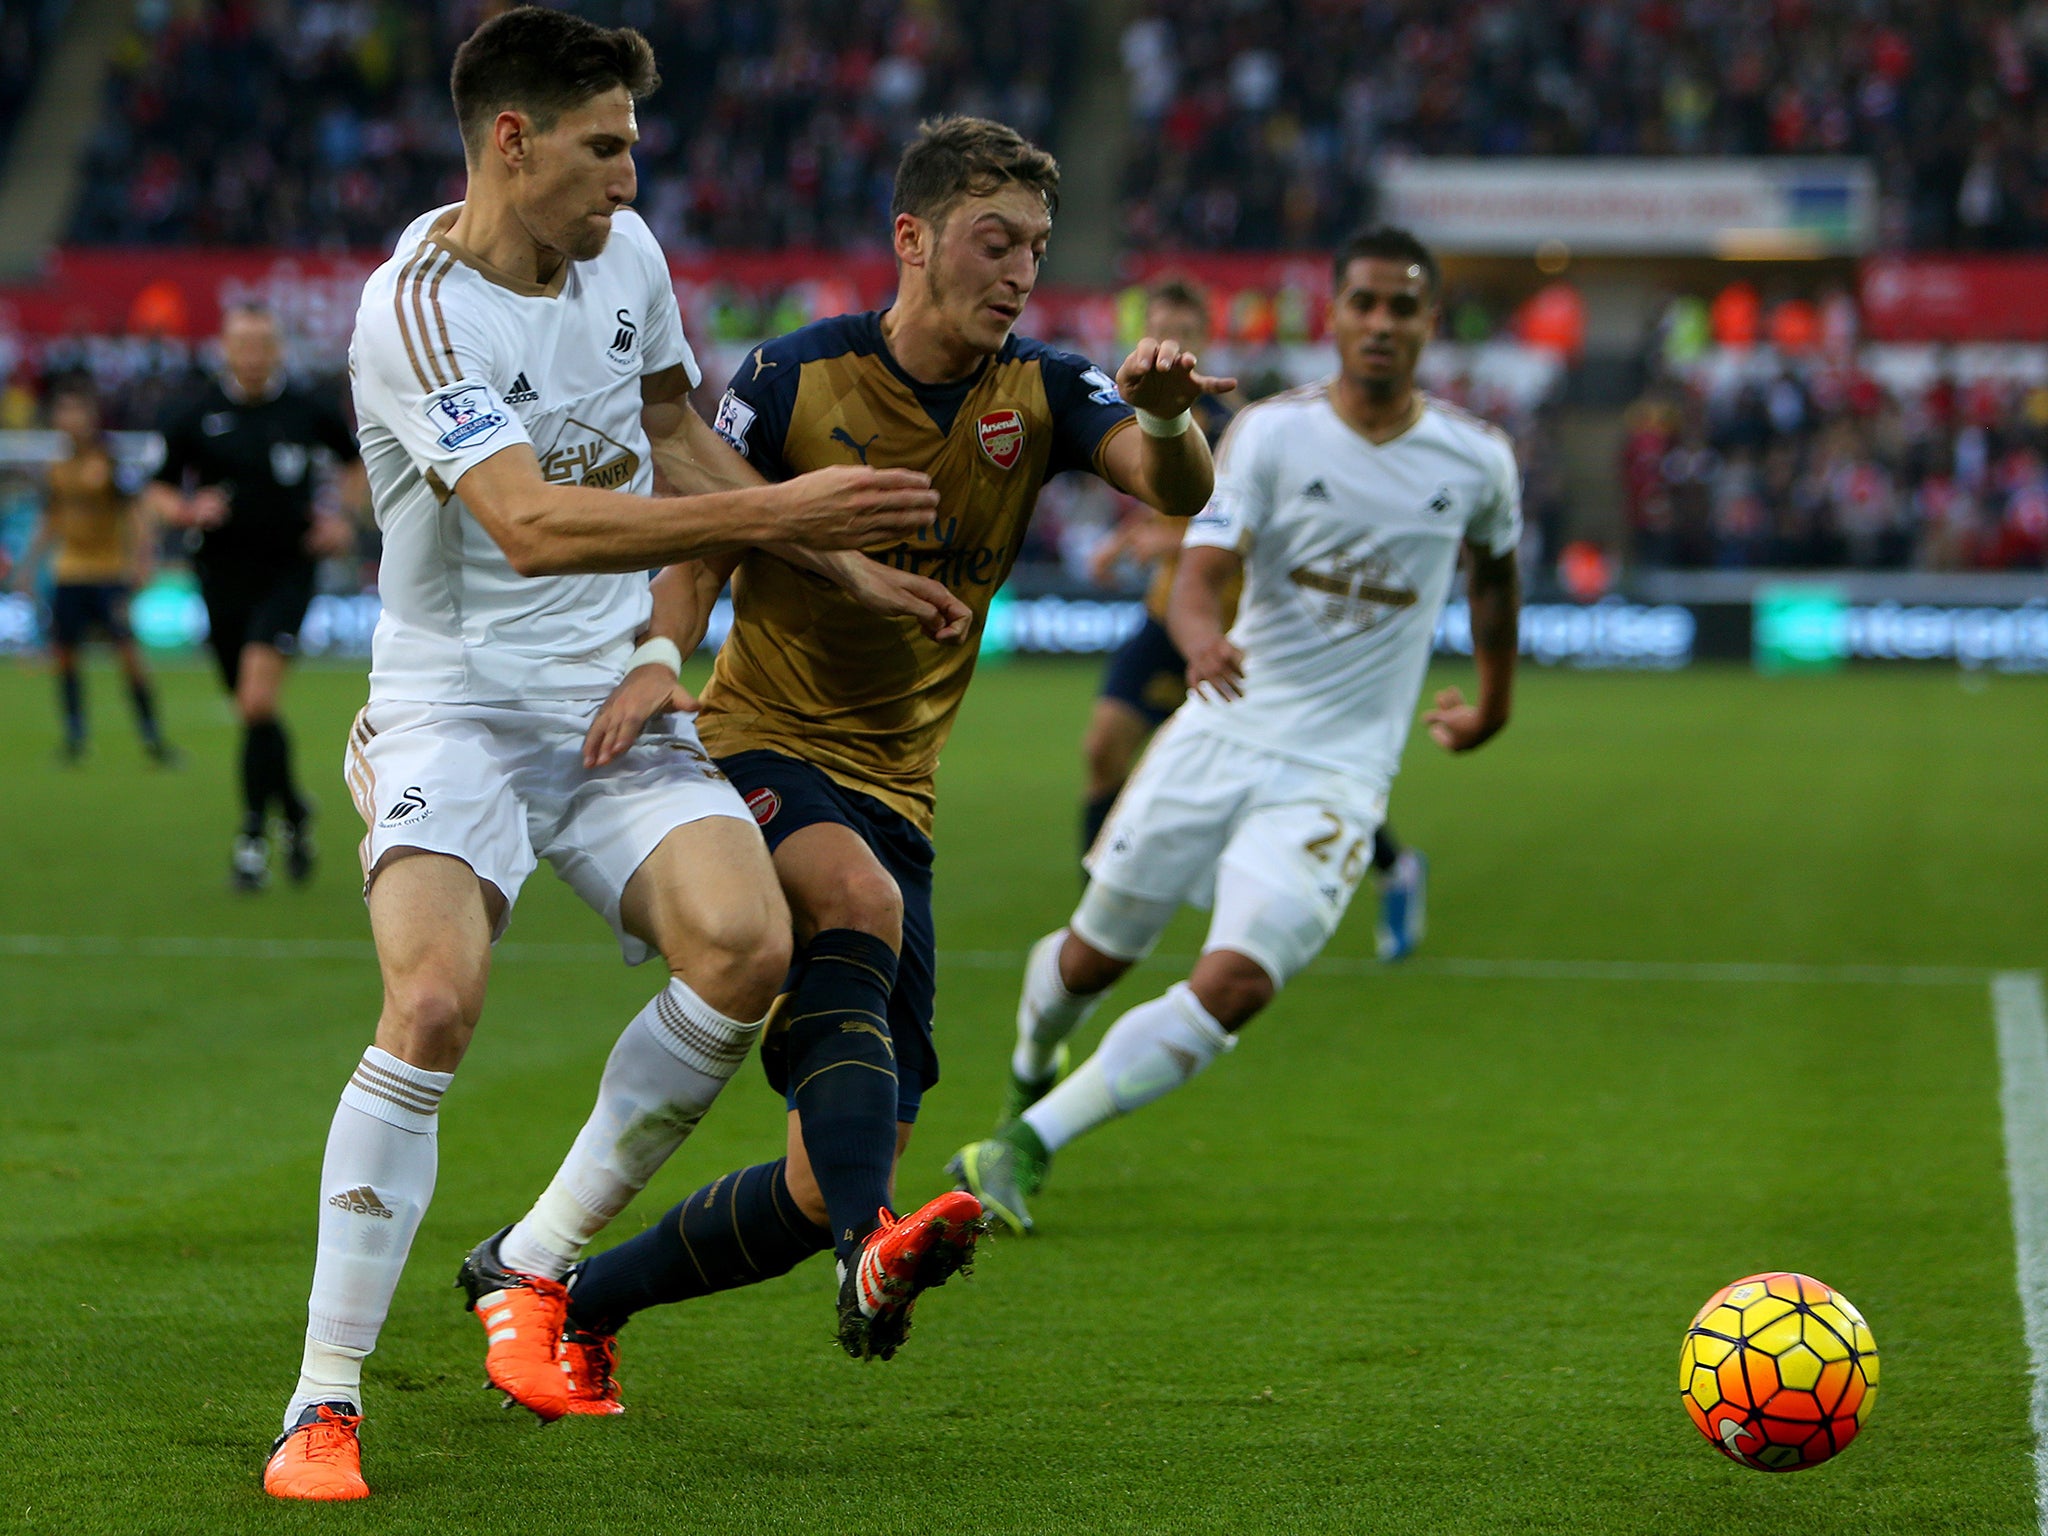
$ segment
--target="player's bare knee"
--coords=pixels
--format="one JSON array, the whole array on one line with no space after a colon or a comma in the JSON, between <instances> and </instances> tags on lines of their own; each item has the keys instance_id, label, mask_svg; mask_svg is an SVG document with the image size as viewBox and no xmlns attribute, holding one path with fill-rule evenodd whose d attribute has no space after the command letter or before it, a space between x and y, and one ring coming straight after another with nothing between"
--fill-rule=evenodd
<instances>
[{"instance_id":1,"label":"player's bare knee","mask_svg":"<svg viewBox=\"0 0 2048 1536\"><path fill-rule=\"evenodd\" d=\"M809 902L812 932L838 928L852 929L878 938L900 950L903 913L902 895L894 879L877 865L849 870L826 891Z\"/></svg>"},{"instance_id":2,"label":"player's bare knee","mask_svg":"<svg viewBox=\"0 0 2048 1536\"><path fill-rule=\"evenodd\" d=\"M1061 985L1070 993L1081 996L1091 996L1107 989L1126 974L1134 962L1107 955L1070 931L1061 945L1059 968Z\"/></svg>"},{"instance_id":3,"label":"player's bare knee","mask_svg":"<svg viewBox=\"0 0 2048 1536\"><path fill-rule=\"evenodd\" d=\"M1227 1030L1240 1029L1269 1004L1277 991L1276 982L1259 963L1232 950L1207 951L1200 959L1190 979L1190 988L1205 1010Z\"/></svg>"},{"instance_id":4,"label":"player's bare knee","mask_svg":"<svg viewBox=\"0 0 2048 1536\"><path fill-rule=\"evenodd\" d=\"M675 945L666 957L671 971L710 1005L735 1018L756 1019L764 1015L785 981L791 959L792 943L787 914L779 906L769 913L720 913L708 931L695 934L688 944Z\"/></svg>"},{"instance_id":5,"label":"player's bare knee","mask_svg":"<svg viewBox=\"0 0 2048 1536\"><path fill-rule=\"evenodd\" d=\"M376 1038L379 1046L411 1064L431 1070L447 1070L462 1056L480 1013L478 1002L458 982L442 977L418 976L388 981Z\"/></svg>"}]
</instances>

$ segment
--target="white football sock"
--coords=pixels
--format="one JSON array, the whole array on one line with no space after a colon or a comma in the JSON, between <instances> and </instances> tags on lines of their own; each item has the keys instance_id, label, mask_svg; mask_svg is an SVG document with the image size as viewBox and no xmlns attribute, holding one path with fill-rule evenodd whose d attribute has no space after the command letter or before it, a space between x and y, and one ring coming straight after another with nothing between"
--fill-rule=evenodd
<instances>
[{"instance_id":1,"label":"white football sock","mask_svg":"<svg viewBox=\"0 0 2048 1536\"><path fill-rule=\"evenodd\" d=\"M1017 1039L1012 1062L1013 1074L1029 1083L1043 1081L1052 1070L1057 1049L1090 1015L1104 994L1076 994L1067 990L1060 973L1059 956L1069 930L1063 928L1038 940L1029 955L1017 1013Z\"/></svg>"},{"instance_id":2,"label":"white football sock","mask_svg":"<svg viewBox=\"0 0 2048 1536\"><path fill-rule=\"evenodd\" d=\"M361 1360L373 1350L415 1234L432 1195L436 1177L438 1104L453 1074L422 1070L374 1046L367 1050L344 1091L330 1128L321 1175L318 1238L301 1377L284 1414L287 1429L308 1404L343 1399L361 1406Z\"/></svg>"},{"instance_id":3,"label":"white football sock","mask_svg":"<svg viewBox=\"0 0 2048 1536\"><path fill-rule=\"evenodd\" d=\"M673 978L624 1030L606 1063L594 1109L560 1169L528 1214L513 1227L499 1246L500 1262L508 1269L560 1280L591 1239L641 1190L690 1133L747 1055L762 1023L729 1019L706 1003L679 978Z\"/></svg>"},{"instance_id":4,"label":"white football sock","mask_svg":"<svg viewBox=\"0 0 2048 1536\"><path fill-rule=\"evenodd\" d=\"M1203 1007L1186 982L1174 984L1164 995L1129 1010L1111 1026L1093 1054L1061 1084L1024 1114L1024 1120L1051 1152L1109 1120L1148 1104L1192 1079L1237 1042Z\"/></svg>"}]
</instances>

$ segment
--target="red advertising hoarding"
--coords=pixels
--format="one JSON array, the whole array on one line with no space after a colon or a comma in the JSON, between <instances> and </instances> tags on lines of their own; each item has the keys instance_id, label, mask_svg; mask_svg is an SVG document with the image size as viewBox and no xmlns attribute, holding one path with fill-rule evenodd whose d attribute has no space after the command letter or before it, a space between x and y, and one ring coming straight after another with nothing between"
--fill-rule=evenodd
<instances>
[{"instance_id":1,"label":"red advertising hoarding","mask_svg":"<svg viewBox=\"0 0 2048 1536\"><path fill-rule=\"evenodd\" d=\"M1873 258L1863 263L1860 296L1865 332L1871 340L1899 342L2019 342L2048 340L2048 256L1916 255Z\"/></svg>"}]
</instances>

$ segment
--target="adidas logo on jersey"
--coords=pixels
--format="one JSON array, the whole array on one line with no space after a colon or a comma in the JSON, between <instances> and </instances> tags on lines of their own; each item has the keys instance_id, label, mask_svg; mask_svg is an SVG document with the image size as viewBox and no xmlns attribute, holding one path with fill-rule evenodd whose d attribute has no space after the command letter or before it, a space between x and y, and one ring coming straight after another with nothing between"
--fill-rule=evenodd
<instances>
[{"instance_id":1,"label":"adidas logo on jersey","mask_svg":"<svg viewBox=\"0 0 2048 1536\"><path fill-rule=\"evenodd\" d=\"M331 1205L358 1215L371 1216L389 1220L395 1218L395 1212L385 1205L370 1186L364 1185L333 1196L327 1201Z\"/></svg>"},{"instance_id":2,"label":"adidas logo on jersey","mask_svg":"<svg viewBox=\"0 0 2048 1536\"><path fill-rule=\"evenodd\" d=\"M1302 499L1307 500L1327 502L1331 500L1330 494L1321 479L1317 478L1310 481L1301 493Z\"/></svg>"},{"instance_id":3,"label":"adidas logo on jersey","mask_svg":"<svg viewBox=\"0 0 2048 1536\"><path fill-rule=\"evenodd\" d=\"M517 405L537 402L539 397L538 392L532 388L525 373L521 371L516 377L510 389L504 397L507 403Z\"/></svg>"}]
</instances>

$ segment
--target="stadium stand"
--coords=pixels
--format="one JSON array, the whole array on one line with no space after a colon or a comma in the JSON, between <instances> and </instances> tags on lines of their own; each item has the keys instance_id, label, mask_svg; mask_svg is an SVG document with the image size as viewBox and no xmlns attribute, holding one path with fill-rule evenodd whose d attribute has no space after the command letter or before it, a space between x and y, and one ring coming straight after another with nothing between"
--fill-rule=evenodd
<instances>
[{"instance_id":1,"label":"stadium stand","mask_svg":"<svg viewBox=\"0 0 2048 1536\"><path fill-rule=\"evenodd\" d=\"M1869 155L1881 176L1883 244L1892 248L2005 248L2039 244L2048 232L2048 118L2034 106L2048 69L2048 10L2037 5L1939 6L1893 0L1846 6L1807 0L1588 0L1563 6L1528 0L1451 7L1424 0L1279 0L1250 7L1230 0L1150 0L1122 40L1134 127L1126 174L1126 235L1135 245L1222 249L1300 248L1332 242L1369 208L1373 157L1390 151L1440 155Z\"/></svg>"},{"instance_id":2,"label":"stadium stand","mask_svg":"<svg viewBox=\"0 0 2048 1536\"><path fill-rule=\"evenodd\" d=\"M1716 356L1653 387L1629 412L1621 469L1636 560L1647 565L1686 568L1720 567L1914 569L1941 571L2039 569L2048 545L2048 381L1983 366L1968 372L1954 363L1875 352L1857 356L1793 360L1766 353Z\"/></svg>"},{"instance_id":3,"label":"stadium stand","mask_svg":"<svg viewBox=\"0 0 2048 1536\"><path fill-rule=\"evenodd\" d=\"M117 63L72 238L85 243L192 243L326 249L381 248L418 210L461 195L461 151L446 109L444 83L453 48L474 22L474 6L402 7L305 0L260 9L241 0L208 0L194 7L140 9ZM1029 133L1044 134L1072 66L1071 7L998 0L968 8L881 0L849 11L815 0L775 6L580 4L593 19L640 25L663 61L666 86L641 110L641 206L668 247L872 246L881 242L895 149L919 117L948 109L999 115Z\"/></svg>"},{"instance_id":4,"label":"stadium stand","mask_svg":"<svg viewBox=\"0 0 2048 1536\"><path fill-rule=\"evenodd\" d=\"M39 66L70 7L71 0L12 0L0 9L0 155L9 147Z\"/></svg>"}]
</instances>

